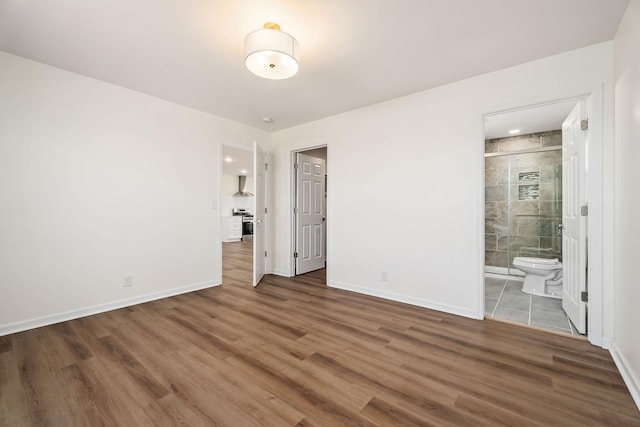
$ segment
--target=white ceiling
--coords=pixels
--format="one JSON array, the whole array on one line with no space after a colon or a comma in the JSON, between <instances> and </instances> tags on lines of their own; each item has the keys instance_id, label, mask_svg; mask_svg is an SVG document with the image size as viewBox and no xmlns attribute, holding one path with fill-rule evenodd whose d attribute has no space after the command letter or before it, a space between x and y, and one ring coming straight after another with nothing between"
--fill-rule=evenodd
<instances>
[{"instance_id":1,"label":"white ceiling","mask_svg":"<svg viewBox=\"0 0 640 427\"><path fill-rule=\"evenodd\" d=\"M253 176L253 152L239 149L232 148L224 145L222 149L223 169L223 174Z\"/></svg>"},{"instance_id":2,"label":"white ceiling","mask_svg":"<svg viewBox=\"0 0 640 427\"><path fill-rule=\"evenodd\" d=\"M537 132L541 132L561 129L564 121L578 101L577 99L573 99L506 112L486 116L484 121L485 139L491 139L512 136L508 131L516 129L520 130L519 134L523 135Z\"/></svg>"},{"instance_id":3,"label":"white ceiling","mask_svg":"<svg viewBox=\"0 0 640 427\"><path fill-rule=\"evenodd\" d=\"M269 131L281 129L488 72L612 39L629 0L248 0L0 0L0 50L109 82ZM279 81L264 80L253 75L244 67L243 42L246 34L268 21L274 21L298 40L300 45L300 72L291 79ZM273 118L272 124L261 123L263 116Z\"/></svg>"}]
</instances>

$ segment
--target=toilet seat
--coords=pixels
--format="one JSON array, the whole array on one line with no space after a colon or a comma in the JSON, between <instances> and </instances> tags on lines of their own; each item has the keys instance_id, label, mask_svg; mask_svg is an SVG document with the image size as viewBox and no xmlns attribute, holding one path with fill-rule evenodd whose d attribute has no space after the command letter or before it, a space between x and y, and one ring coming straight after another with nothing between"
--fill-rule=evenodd
<instances>
[{"instance_id":1,"label":"toilet seat","mask_svg":"<svg viewBox=\"0 0 640 427\"><path fill-rule=\"evenodd\" d=\"M513 265L525 273L525 277L522 288L523 292L536 295L560 299L562 296L562 283L563 267L561 262L557 259L549 259L529 257L515 257L513 260Z\"/></svg>"}]
</instances>

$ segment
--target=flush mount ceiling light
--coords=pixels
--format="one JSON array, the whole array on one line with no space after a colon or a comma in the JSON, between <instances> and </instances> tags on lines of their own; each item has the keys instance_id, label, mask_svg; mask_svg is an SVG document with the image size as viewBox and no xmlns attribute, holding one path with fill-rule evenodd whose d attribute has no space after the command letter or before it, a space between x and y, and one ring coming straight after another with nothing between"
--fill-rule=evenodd
<instances>
[{"instance_id":1,"label":"flush mount ceiling light","mask_svg":"<svg viewBox=\"0 0 640 427\"><path fill-rule=\"evenodd\" d=\"M247 35L245 39L245 65L251 72L263 78L279 80L291 77L297 73L299 68L298 59L298 55L299 45L295 38L289 34L282 31L277 23L265 23L263 28L252 32Z\"/></svg>"}]
</instances>

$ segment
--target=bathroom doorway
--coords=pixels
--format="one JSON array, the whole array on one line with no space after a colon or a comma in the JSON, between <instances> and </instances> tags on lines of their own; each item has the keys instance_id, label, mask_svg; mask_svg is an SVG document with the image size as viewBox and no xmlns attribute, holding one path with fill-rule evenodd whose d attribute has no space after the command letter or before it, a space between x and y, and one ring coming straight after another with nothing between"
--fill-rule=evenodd
<instances>
[{"instance_id":1,"label":"bathroom doorway","mask_svg":"<svg viewBox=\"0 0 640 427\"><path fill-rule=\"evenodd\" d=\"M576 271L578 266L568 265L563 253L563 217L564 189L567 183L563 181L563 122L566 136L566 120L576 105L585 103L581 97L499 113L485 115L485 249L485 317L524 324L571 335L581 335L580 330L586 322L578 317L578 329L571 321L563 308L563 281L563 273ZM573 257L569 262L577 261Z\"/></svg>"}]
</instances>

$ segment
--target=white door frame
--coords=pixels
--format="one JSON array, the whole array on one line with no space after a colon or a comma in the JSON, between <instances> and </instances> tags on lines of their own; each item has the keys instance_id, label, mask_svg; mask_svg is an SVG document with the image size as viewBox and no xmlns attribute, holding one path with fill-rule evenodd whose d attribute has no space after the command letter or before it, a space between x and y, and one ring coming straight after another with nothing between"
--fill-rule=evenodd
<instances>
[{"instance_id":1,"label":"white door frame","mask_svg":"<svg viewBox=\"0 0 640 427\"><path fill-rule=\"evenodd\" d=\"M329 274L330 264L329 260L330 242L330 229L331 225L330 214L330 200L331 198L330 185L331 176L330 171L330 151L327 143L299 148L290 152L290 164L289 168L290 174L290 198L289 221L291 227L290 232L290 262L289 277L295 277L296 262L293 254L296 247L296 221L294 213L294 209L296 206L296 172L294 166L296 162L297 154L307 151L320 148L326 148L327 152L327 158L325 164L325 172L327 175L327 181L325 190L327 194L326 205L325 210L327 219L325 223L326 233L325 251L326 263L326 282L329 283Z\"/></svg>"},{"instance_id":2,"label":"white door frame","mask_svg":"<svg viewBox=\"0 0 640 427\"><path fill-rule=\"evenodd\" d=\"M324 268L326 264L326 178L326 160L312 155L315 151L297 152L296 187L296 205L298 210L294 214L296 225L296 244L295 253L297 253L295 271L296 275L302 274ZM317 234L318 227L322 228L321 233ZM305 183L311 184L306 189ZM318 253L318 243L321 247ZM306 235L309 240L304 240ZM307 171L305 165L309 165ZM308 233L303 232L306 228ZM305 212L308 207L309 211Z\"/></svg>"},{"instance_id":3,"label":"white door frame","mask_svg":"<svg viewBox=\"0 0 640 427\"><path fill-rule=\"evenodd\" d=\"M609 208L605 213L604 198L604 191L613 194L613 180L605 178L604 171L613 172L613 158L610 146L605 151L604 140L605 121L604 112L604 98L602 85L585 92L534 102L524 105L484 112L479 120L481 140L478 147L481 176L478 183L478 209L482 232L480 240L479 261L481 276L478 289L477 318L484 319L484 253L485 249L484 226L484 117L491 115L546 105L568 100L586 98L589 118L588 149L586 157L588 172L586 187L589 212L587 219L588 238L587 249L589 256L589 270L587 280L587 288L589 295L587 327L588 327L588 339L592 344L606 348L610 348L612 341L613 315L613 262L612 258L613 236L613 220ZM605 228L608 232L604 233Z\"/></svg>"}]
</instances>

